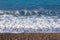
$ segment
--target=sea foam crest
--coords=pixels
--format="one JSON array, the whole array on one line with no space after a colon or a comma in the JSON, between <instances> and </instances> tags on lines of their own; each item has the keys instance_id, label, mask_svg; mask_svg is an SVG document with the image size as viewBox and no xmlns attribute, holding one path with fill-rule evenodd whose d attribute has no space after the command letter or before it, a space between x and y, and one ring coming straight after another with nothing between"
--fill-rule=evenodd
<instances>
[{"instance_id":1,"label":"sea foam crest","mask_svg":"<svg viewBox=\"0 0 60 40\"><path fill-rule=\"evenodd\" d=\"M4 14L8 14L16 16L31 16L35 15L39 16L43 15L48 16L60 16L58 15L60 12L55 10L47 9L39 8L41 9L36 10L38 9L34 10L29 10L25 9L17 10L0 10L0 15Z\"/></svg>"},{"instance_id":2,"label":"sea foam crest","mask_svg":"<svg viewBox=\"0 0 60 40\"><path fill-rule=\"evenodd\" d=\"M52 10L47 10L47 9L45 10L45 9L39 9L39 10L13 10L13 11L5 11L5 10L0 10L0 31L1 33L25 33L26 32L26 33L30 33L31 31L32 33L36 33L36 32L51 33L55 32L56 33L56 32L60 32L60 18L58 18L58 16L54 15L51 16L51 14L50 11L52 11ZM54 14L56 12L54 11L52 14ZM38 17L36 15L39 15L41 17ZM49 14L50 13L50 16L49 15L47 15L47 13ZM35 16L33 16L33 12ZM28 16L27 14L29 14ZM39 14L41 14L41 16ZM16 17L17 15L18 17ZM32 12L32 13L31 13ZM46 13L45 12L46 12ZM24 13L24 14L23 13ZM31 13L31 14L30 13ZM32 15L32 16L31 15Z\"/></svg>"}]
</instances>

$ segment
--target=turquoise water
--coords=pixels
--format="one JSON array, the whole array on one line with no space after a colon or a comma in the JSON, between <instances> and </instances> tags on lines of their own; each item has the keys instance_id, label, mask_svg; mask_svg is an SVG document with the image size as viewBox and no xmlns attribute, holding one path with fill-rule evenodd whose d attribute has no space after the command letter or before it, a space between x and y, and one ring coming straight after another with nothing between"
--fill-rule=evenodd
<instances>
[{"instance_id":1,"label":"turquoise water","mask_svg":"<svg viewBox=\"0 0 60 40\"><path fill-rule=\"evenodd\" d=\"M37 8L41 6L47 6L45 7L52 6L59 6L60 4L60 0L0 0L0 9L20 9L24 8L22 9L27 8L32 8L30 9L34 8Z\"/></svg>"}]
</instances>

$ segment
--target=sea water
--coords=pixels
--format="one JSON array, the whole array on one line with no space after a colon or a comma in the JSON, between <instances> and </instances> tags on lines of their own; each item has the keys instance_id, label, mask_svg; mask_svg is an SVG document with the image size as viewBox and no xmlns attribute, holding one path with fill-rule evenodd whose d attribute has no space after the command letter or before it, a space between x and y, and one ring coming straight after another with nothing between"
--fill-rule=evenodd
<instances>
[{"instance_id":1,"label":"sea water","mask_svg":"<svg viewBox=\"0 0 60 40\"><path fill-rule=\"evenodd\" d=\"M60 1L58 0L0 0L0 33L60 33L60 7L59 4L60 6Z\"/></svg>"}]
</instances>

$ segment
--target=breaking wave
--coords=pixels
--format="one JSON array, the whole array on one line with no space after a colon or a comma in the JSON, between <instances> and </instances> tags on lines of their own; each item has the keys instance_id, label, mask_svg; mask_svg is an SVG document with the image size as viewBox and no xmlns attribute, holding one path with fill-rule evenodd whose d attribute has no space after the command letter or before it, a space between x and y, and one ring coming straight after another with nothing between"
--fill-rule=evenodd
<instances>
[{"instance_id":1,"label":"breaking wave","mask_svg":"<svg viewBox=\"0 0 60 40\"><path fill-rule=\"evenodd\" d=\"M33 16L34 15L39 16L43 15L48 16L59 16L60 12L60 11L55 9L55 10L50 9L40 8L41 9L30 10L26 9L16 10L0 10L0 15L5 14L17 16Z\"/></svg>"},{"instance_id":2,"label":"breaking wave","mask_svg":"<svg viewBox=\"0 0 60 40\"><path fill-rule=\"evenodd\" d=\"M60 17L59 19L60 12L55 10L45 9L42 8L34 10L29 10L23 9L25 10L21 9L23 10L0 10L0 33L39 33L37 32L41 33L39 32L44 33L55 33L53 32L57 33L55 32L60 32Z\"/></svg>"}]
</instances>

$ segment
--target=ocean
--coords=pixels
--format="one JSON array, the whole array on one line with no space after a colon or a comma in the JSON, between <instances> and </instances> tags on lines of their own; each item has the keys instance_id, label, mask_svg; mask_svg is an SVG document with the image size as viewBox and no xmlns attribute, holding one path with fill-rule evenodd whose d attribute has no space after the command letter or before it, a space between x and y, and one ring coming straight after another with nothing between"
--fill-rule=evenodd
<instances>
[{"instance_id":1,"label":"ocean","mask_svg":"<svg viewBox=\"0 0 60 40\"><path fill-rule=\"evenodd\" d=\"M0 33L60 33L60 0L0 0Z\"/></svg>"},{"instance_id":2,"label":"ocean","mask_svg":"<svg viewBox=\"0 0 60 40\"><path fill-rule=\"evenodd\" d=\"M53 7L58 6L58 8L60 4L60 0L0 0L0 9L2 9L3 11L3 9L7 10L8 8L8 10L13 9L13 10L24 9L29 9L38 8L42 6L44 7L45 5L47 9L48 5L49 7Z\"/></svg>"}]
</instances>

